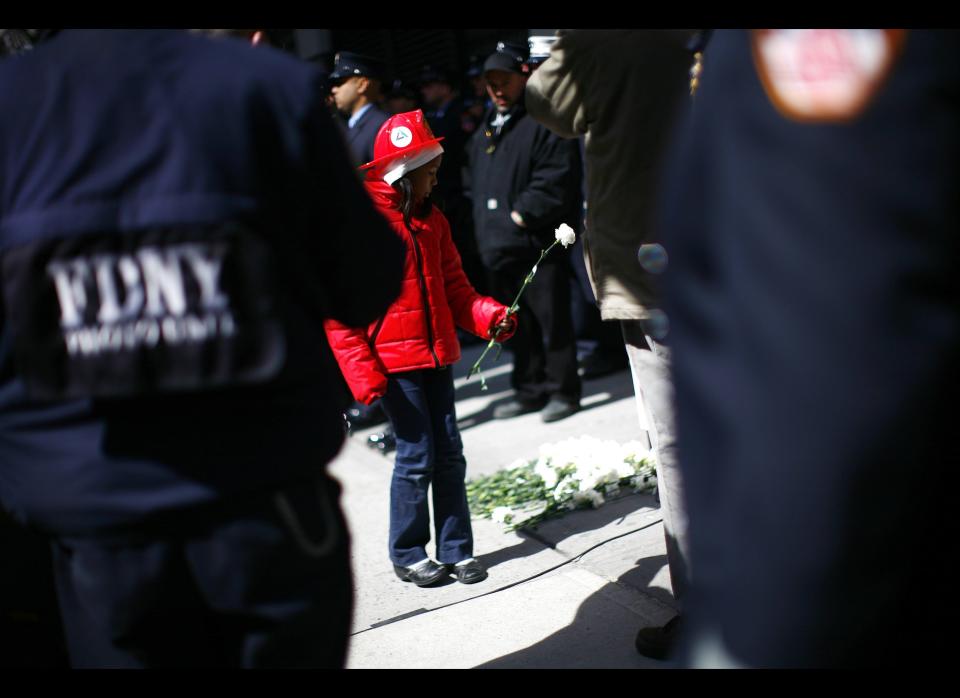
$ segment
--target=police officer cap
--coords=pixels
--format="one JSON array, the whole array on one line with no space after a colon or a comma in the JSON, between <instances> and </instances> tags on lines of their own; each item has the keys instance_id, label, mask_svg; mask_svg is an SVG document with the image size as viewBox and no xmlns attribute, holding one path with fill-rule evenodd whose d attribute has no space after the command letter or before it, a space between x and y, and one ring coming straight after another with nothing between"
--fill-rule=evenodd
<instances>
[{"instance_id":1,"label":"police officer cap","mask_svg":"<svg viewBox=\"0 0 960 698\"><path fill-rule=\"evenodd\" d=\"M499 42L495 52L488 57L484 63L483 68L484 73L495 70L525 74L529 74L529 67L526 62L527 56L526 47L516 44Z\"/></svg>"},{"instance_id":2,"label":"police officer cap","mask_svg":"<svg viewBox=\"0 0 960 698\"><path fill-rule=\"evenodd\" d=\"M453 84L449 73L444 68L428 65L422 68L417 81L420 86L435 82L444 83L452 86Z\"/></svg>"},{"instance_id":3,"label":"police officer cap","mask_svg":"<svg viewBox=\"0 0 960 698\"><path fill-rule=\"evenodd\" d=\"M331 81L339 81L350 77L361 76L381 80L385 71L383 62L373 57L351 52L341 51L336 54L334 62L334 68L329 77Z\"/></svg>"}]
</instances>

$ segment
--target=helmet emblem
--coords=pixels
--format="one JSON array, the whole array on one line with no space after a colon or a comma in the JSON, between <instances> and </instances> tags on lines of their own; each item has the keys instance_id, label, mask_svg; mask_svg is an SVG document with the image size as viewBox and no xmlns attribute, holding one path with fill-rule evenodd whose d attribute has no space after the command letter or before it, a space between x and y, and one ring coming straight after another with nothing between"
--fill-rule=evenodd
<instances>
[{"instance_id":1,"label":"helmet emblem","mask_svg":"<svg viewBox=\"0 0 960 698\"><path fill-rule=\"evenodd\" d=\"M393 145L399 148L404 148L411 144L412 140L412 132L406 127L401 126L396 128L391 132L390 139Z\"/></svg>"}]
</instances>

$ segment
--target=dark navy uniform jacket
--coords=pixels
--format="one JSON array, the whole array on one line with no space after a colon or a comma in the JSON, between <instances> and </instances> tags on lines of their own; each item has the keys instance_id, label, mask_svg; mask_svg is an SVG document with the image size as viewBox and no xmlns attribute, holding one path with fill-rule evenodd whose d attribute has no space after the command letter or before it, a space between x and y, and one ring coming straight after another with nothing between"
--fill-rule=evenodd
<instances>
[{"instance_id":1,"label":"dark navy uniform jacket","mask_svg":"<svg viewBox=\"0 0 960 698\"><path fill-rule=\"evenodd\" d=\"M577 141L562 139L531 118L520 102L511 108L510 116L499 133L490 125L496 114L496 109L488 110L483 125L468 140L469 181L478 249L485 265L493 270L511 262L536 262L542 249L554 241L554 230L562 223L577 227L583 214L580 196L582 170ZM509 215L515 209L523 218L527 228L519 228Z\"/></svg>"},{"instance_id":2,"label":"dark navy uniform jacket","mask_svg":"<svg viewBox=\"0 0 960 698\"><path fill-rule=\"evenodd\" d=\"M952 656L957 615L955 593L958 462L956 414L960 344L960 41L956 32L909 31L885 79L862 111L850 120L811 122L785 116L764 90L747 32L717 31L707 49L691 121L682 133L666 188L663 230L670 256L666 287L678 418L678 449L689 503L692 588L688 598L688 618L718 634L736 660L755 666L818 666L880 664Z\"/></svg>"},{"instance_id":3,"label":"dark navy uniform jacket","mask_svg":"<svg viewBox=\"0 0 960 698\"><path fill-rule=\"evenodd\" d=\"M384 122L389 118L389 114L379 109L376 105L372 105L351 128L345 125L348 143L353 156L353 160L356 167L371 162L374 158L373 150L376 136Z\"/></svg>"},{"instance_id":4,"label":"dark navy uniform jacket","mask_svg":"<svg viewBox=\"0 0 960 698\"><path fill-rule=\"evenodd\" d=\"M381 314L399 290L404 251L363 193L324 105L319 73L312 67L276 50L170 30L70 30L25 55L0 61L0 260L4 295L0 325L0 502L19 520L62 535L111 535L134 525L187 520L186 514L224 507L317 473L340 447L343 438L337 372L320 324L325 315L359 326Z\"/></svg>"}]
</instances>

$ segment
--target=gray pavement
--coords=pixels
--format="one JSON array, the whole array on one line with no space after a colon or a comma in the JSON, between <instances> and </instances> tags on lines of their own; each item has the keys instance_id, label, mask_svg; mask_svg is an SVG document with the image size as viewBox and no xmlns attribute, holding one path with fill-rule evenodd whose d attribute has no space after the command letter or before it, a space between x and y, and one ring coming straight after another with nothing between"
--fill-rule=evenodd
<instances>
[{"instance_id":1,"label":"gray pavement","mask_svg":"<svg viewBox=\"0 0 960 698\"><path fill-rule=\"evenodd\" d=\"M366 437L376 429L355 432L330 468L344 488L343 503L352 534L356 602L347 668L662 668L670 665L638 656L633 647L634 634L641 625L664 623L675 613L666 563L662 524L656 500L651 495L631 494L607 502L598 509L571 512L529 531L506 532L501 524L474 517L475 554L490 571L487 580L470 586L453 582L425 589L400 581L394 574L387 552L389 486L393 460L365 446ZM629 369L585 383L582 412L552 424L544 424L536 413L507 420L492 420L492 409L509 397L510 354L505 352L496 364L488 356L484 372L490 390L481 393L478 378L464 379L467 371L483 347L470 346L455 369L458 415L468 466L468 478L497 471L520 459L536 458L540 444L585 435L622 442L641 438Z\"/></svg>"}]
</instances>

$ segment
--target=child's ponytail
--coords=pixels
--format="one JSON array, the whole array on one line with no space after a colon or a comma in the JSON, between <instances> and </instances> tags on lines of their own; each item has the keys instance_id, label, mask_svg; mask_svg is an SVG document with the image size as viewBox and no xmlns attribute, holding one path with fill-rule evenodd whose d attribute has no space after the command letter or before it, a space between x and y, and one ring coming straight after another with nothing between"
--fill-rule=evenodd
<instances>
[{"instance_id":1,"label":"child's ponytail","mask_svg":"<svg viewBox=\"0 0 960 698\"><path fill-rule=\"evenodd\" d=\"M396 181L393 185L401 194L400 210L402 214L405 225L409 228L414 206L413 185L407 177L403 176Z\"/></svg>"},{"instance_id":2,"label":"child's ponytail","mask_svg":"<svg viewBox=\"0 0 960 698\"><path fill-rule=\"evenodd\" d=\"M394 182L392 186L401 193L401 202L399 208L402 214L405 225L409 230L411 223L411 219L414 214L415 203L413 192L413 186L407 176L403 176ZM420 210L417 215L422 216L426 215L430 210L432 204L429 198L423 202Z\"/></svg>"}]
</instances>

